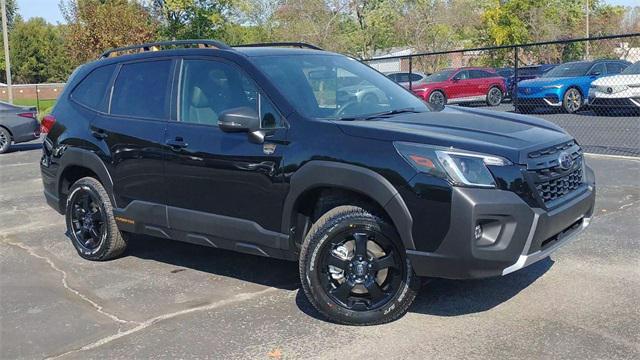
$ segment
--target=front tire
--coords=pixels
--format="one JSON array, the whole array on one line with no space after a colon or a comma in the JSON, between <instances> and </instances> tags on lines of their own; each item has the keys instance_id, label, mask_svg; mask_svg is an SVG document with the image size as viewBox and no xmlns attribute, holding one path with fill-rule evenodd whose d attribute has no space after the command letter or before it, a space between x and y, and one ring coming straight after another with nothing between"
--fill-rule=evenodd
<instances>
[{"instance_id":1,"label":"front tire","mask_svg":"<svg viewBox=\"0 0 640 360\"><path fill-rule=\"evenodd\" d=\"M446 105L447 101L446 95L441 91L437 90L435 90L429 95L428 102L435 105L442 105L442 106Z\"/></svg>"},{"instance_id":2,"label":"front tire","mask_svg":"<svg viewBox=\"0 0 640 360\"><path fill-rule=\"evenodd\" d=\"M569 88L566 92L563 98L562 106L565 112L570 113L574 113L578 111L582 106L582 95L578 89L574 88Z\"/></svg>"},{"instance_id":3,"label":"front tire","mask_svg":"<svg viewBox=\"0 0 640 360\"><path fill-rule=\"evenodd\" d=\"M419 281L412 269L395 229L383 219L360 207L347 205L336 207L322 215L314 224L307 235L301 249L299 268L302 287L311 304L321 313L332 321L350 325L370 325L390 322L404 315L415 298L419 287Z\"/></svg>"},{"instance_id":4,"label":"front tire","mask_svg":"<svg viewBox=\"0 0 640 360\"><path fill-rule=\"evenodd\" d=\"M10 146L11 146L12 140L12 139L11 135L6 128L0 127L0 154L2 154L8 151Z\"/></svg>"},{"instance_id":5,"label":"front tire","mask_svg":"<svg viewBox=\"0 0 640 360\"><path fill-rule=\"evenodd\" d=\"M114 217L111 201L106 191L100 182L94 178L86 177L80 179L72 185L67 201L65 214L68 233L79 255L87 260L101 261L113 259L122 254L126 248L126 240L118 229Z\"/></svg>"}]
</instances>

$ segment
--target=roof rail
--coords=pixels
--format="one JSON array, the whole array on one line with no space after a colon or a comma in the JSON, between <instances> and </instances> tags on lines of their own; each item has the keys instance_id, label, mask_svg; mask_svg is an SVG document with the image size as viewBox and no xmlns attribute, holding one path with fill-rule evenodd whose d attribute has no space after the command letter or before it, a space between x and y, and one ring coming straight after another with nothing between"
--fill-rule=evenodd
<instances>
[{"instance_id":1,"label":"roof rail","mask_svg":"<svg viewBox=\"0 0 640 360\"><path fill-rule=\"evenodd\" d=\"M114 48L106 51L99 56L102 59L110 57L117 53L121 52L138 51L136 52L155 51L162 47L174 47L181 46L186 47L196 45L201 48L230 49L232 48L222 42L214 40L176 40L172 41L166 41L147 43L124 47Z\"/></svg>"},{"instance_id":2,"label":"roof rail","mask_svg":"<svg viewBox=\"0 0 640 360\"><path fill-rule=\"evenodd\" d=\"M262 43L242 44L232 46L234 47L293 47L306 48L316 50L324 50L314 45L302 42L270 42L268 43Z\"/></svg>"}]
</instances>

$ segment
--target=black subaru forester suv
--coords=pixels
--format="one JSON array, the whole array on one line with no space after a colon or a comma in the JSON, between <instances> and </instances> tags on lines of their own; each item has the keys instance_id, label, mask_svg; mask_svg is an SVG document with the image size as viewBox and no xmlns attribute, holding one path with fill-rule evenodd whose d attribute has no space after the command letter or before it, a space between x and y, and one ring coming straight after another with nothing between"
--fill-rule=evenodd
<instances>
[{"instance_id":1,"label":"black subaru forester suv","mask_svg":"<svg viewBox=\"0 0 640 360\"><path fill-rule=\"evenodd\" d=\"M394 320L405 313L416 296L420 276L462 279L506 275L544 258L586 228L593 213L595 196L594 173L585 163L579 144L560 127L537 118L462 107L432 107L383 75L356 60L301 44L231 47L217 41L179 41L116 49L75 70L51 115L42 124L47 131L41 164L46 201L66 218L68 234L81 257L92 260L107 260L122 254L131 234L142 234L298 262L302 287L313 306L333 321L349 324L375 324Z\"/></svg>"}]
</instances>

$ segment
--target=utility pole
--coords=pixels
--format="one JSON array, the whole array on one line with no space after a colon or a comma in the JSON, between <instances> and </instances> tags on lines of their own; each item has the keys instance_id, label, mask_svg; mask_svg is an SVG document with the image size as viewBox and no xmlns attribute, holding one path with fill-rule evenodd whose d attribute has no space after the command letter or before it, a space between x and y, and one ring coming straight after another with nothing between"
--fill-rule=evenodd
<instances>
[{"instance_id":1,"label":"utility pole","mask_svg":"<svg viewBox=\"0 0 640 360\"><path fill-rule=\"evenodd\" d=\"M3 38L5 57L5 66L7 82L8 99L9 103L13 103L13 95L12 86L10 65L9 46L8 34L7 25L6 0L0 0L1 4L2 18L2 24Z\"/></svg>"},{"instance_id":2,"label":"utility pole","mask_svg":"<svg viewBox=\"0 0 640 360\"><path fill-rule=\"evenodd\" d=\"M589 24L589 15L590 11L589 0L586 0L586 37L588 38L590 37ZM589 52L589 41L586 41L586 59L584 60L589 60L590 57Z\"/></svg>"}]
</instances>

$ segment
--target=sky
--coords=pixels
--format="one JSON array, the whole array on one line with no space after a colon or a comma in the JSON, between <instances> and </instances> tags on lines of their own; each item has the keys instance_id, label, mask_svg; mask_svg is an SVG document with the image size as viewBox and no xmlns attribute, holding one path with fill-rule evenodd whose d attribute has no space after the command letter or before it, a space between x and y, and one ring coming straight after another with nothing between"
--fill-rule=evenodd
<instances>
[{"instance_id":1,"label":"sky","mask_svg":"<svg viewBox=\"0 0 640 360\"><path fill-rule=\"evenodd\" d=\"M52 23L64 22L64 21L59 9L59 0L17 0L19 11L23 18L28 19L34 17L42 17ZM632 6L638 5L638 0L606 0L603 2L615 5Z\"/></svg>"}]
</instances>

